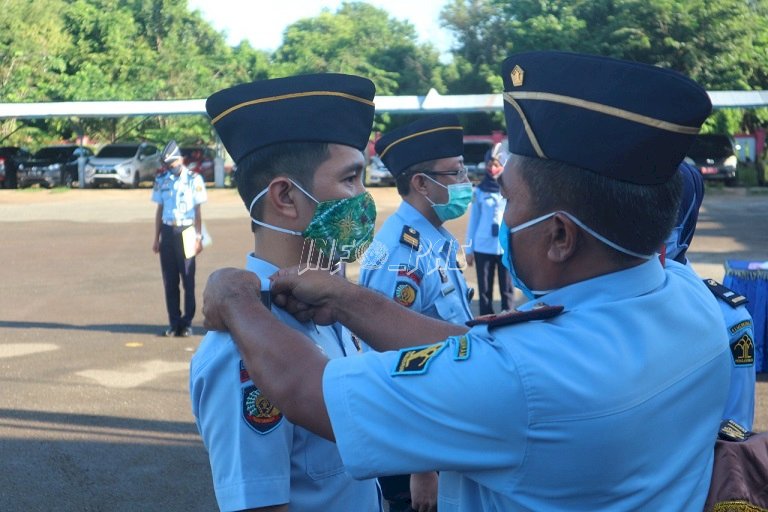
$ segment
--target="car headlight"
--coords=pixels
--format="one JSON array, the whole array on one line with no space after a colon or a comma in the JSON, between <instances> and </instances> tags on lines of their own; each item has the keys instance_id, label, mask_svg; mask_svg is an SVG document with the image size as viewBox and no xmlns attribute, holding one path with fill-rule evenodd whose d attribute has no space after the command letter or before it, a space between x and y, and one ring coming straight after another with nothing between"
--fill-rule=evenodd
<instances>
[{"instance_id":1,"label":"car headlight","mask_svg":"<svg viewBox=\"0 0 768 512\"><path fill-rule=\"evenodd\" d=\"M48 170L52 172L56 172L60 170L61 168L61 164L57 163L55 163L48 166Z\"/></svg>"},{"instance_id":2,"label":"car headlight","mask_svg":"<svg viewBox=\"0 0 768 512\"><path fill-rule=\"evenodd\" d=\"M724 163L724 167L736 168L738 163L737 156L733 155L732 155L725 159Z\"/></svg>"},{"instance_id":3,"label":"car headlight","mask_svg":"<svg viewBox=\"0 0 768 512\"><path fill-rule=\"evenodd\" d=\"M131 173L131 168L129 167L120 167L117 169L119 174L124 177L129 177Z\"/></svg>"}]
</instances>

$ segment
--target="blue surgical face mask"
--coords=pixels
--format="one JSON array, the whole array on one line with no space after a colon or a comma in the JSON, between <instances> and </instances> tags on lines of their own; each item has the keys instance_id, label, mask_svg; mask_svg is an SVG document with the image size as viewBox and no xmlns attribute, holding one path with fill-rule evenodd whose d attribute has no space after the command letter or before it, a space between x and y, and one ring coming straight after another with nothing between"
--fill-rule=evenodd
<instances>
[{"instance_id":1,"label":"blue surgical face mask","mask_svg":"<svg viewBox=\"0 0 768 512\"><path fill-rule=\"evenodd\" d=\"M465 213L472 199L473 190L471 182L457 183L446 186L425 174L422 175L426 177L435 183L448 190L449 197L447 202L443 204L434 203L428 196L427 198L439 219L442 222L460 217Z\"/></svg>"},{"instance_id":2,"label":"blue surgical face mask","mask_svg":"<svg viewBox=\"0 0 768 512\"><path fill-rule=\"evenodd\" d=\"M555 290L532 290L520 279L515 270L513 260L513 255L509 235L528 228L550 218L559 213L564 215L590 234L605 244L618 251L628 255L644 259L649 260L656 256L655 254L648 255L640 254L624 248L600 235L586 225L574 216L565 211L556 211L541 216L511 228L507 227L503 219L500 227L499 238L499 242L504 252L502 256L502 263L509 272L515 286L530 300Z\"/></svg>"}]
</instances>

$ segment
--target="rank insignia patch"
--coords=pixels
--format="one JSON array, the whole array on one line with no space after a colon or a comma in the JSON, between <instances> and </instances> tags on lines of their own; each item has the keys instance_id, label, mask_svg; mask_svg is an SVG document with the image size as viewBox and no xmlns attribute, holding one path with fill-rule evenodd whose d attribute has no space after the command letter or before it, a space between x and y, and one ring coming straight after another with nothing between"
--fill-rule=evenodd
<instances>
[{"instance_id":1,"label":"rank insignia patch","mask_svg":"<svg viewBox=\"0 0 768 512\"><path fill-rule=\"evenodd\" d=\"M416 267L405 264L398 265L397 277L405 277L415 282L417 286L421 283L423 276L423 272Z\"/></svg>"},{"instance_id":2,"label":"rank insignia patch","mask_svg":"<svg viewBox=\"0 0 768 512\"><path fill-rule=\"evenodd\" d=\"M413 228L409 226L404 226L402 232L399 242L414 249L418 250L420 245L420 233Z\"/></svg>"},{"instance_id":3,"label":"rank insignia patch","mask_svg":"<svg viewBox=\"0 0 768 512\"><path fill-rule=\"evenodd\" d=\"M478 325L487 325L489 329L500 326L539 320L544 320L556 317L563 312L564 306L552 306L541 304L528 311L519 311L515 310L504 313L479 316L465 323L467 326L472 327Z\"/></svg>"},{"instance_id":4,"label":"rank insignia patch","mask_svg":"<svg viewBox=\"0 0 768 512\"><path fill-rule=\"evenodd\" d=\"M435 344L409 348L400 350L400 356L391 375L410 375L425 374L433 358L443 350L445 346L445 342L440 342Z\"/></svg>"},{"instance_id":5,"label":"rank insignia patch","mask_svg":"<svg viewBox=\"0 0 768 512\"><path fill-rule=\"evenodd\" d=\"M739 339L731 343L731 350L734 364L737 366L750 366L754 364L754 344L752 338L748 333L744 333Z\"/></svg>"},{"instance_id":6,"label":"rank insignia patch","mask_svg":"<svg viewBox=\"0 0 768 512\"><path fill-rule=\"evenodd\" d=\"M274 406L261 392L256 386L251 385L243 389L242 404L242 412L243 418L250 427L260 434L267 434L276 428L282 420L283 416L279 409Z\"/></svg>"},{"instance_id":7,"label":"rank insignia patch","mask_svg":"<svg viewBox=\"0 0 768 512\"><path fill-rule=\"evenodd\" d=\"M749 301L744 296L728 288L714 280L710 279L705 279L704 282L712 293L717 297L735 309L736 308L747 303Z\"/></svg>"},{"instance_id":8,"label":"rank insignia patch","mask_svg":"<svg viewBox=\"0 0 768 512\"><path fill-rule=\"evenodd\" d=\"M410 284L406 282L397 282L394 293L394 297L395 301L404 306L409 307L413 305L416 299L417 294L417 290Z\"/></svg>"}]
</instances>

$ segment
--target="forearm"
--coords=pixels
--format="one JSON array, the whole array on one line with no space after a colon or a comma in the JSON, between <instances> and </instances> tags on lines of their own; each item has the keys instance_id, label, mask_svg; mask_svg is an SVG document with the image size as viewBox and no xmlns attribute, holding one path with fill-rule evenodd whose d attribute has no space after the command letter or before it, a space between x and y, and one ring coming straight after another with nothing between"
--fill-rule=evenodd
<instances>
[{"instance_id":1,"label":"forearm","mask_svg":"<svg viewBox=\"0 0 768 512\"><path fill-rule=\"evenodd\" d=\"M195 218L194 222L195 230L198 235L202 235L202 222L201 207L199 204L195 206Z\"/></svg>"},{"instance_id":2,"label":"forearm","mask_svg":"<svg viewBox=\"0 0 768 512\"><path fill-rule=\"evenodd\" d=\"M468 327L431 318L399 305L388 297L367 288L349 283L338 296L335 305L335 315L337 320L363 339L373 348L378 351L396 350L402 348L425 344L443 340L450 336L463 334L468 331Z\"/></svg>"},{"instance_id":3,"label":"forearm","mask_svg":"<svg viewBox=\"0 0 768 512\"><path fill-rule=\"evenodd\" d=\"M258 301L236 295L230 298L226 323L239 349L249 373L254 382L291 422L302 426L326 439L333 440L333 433L324 401L322 389L322 375L328 360L309 338L282 323Z\"/></svg>"},{"instance_id":4,"label":"forearm","mask_svg":"<svg viewBox=\"0 0 768 512\"><path fill-rule=\"evenodd\" d=\"M162 206L160 205L159 204L156 210L155 221L155 241L159 240L160 236L160 232L162 220Z\"/></svg>"}]
</instances>

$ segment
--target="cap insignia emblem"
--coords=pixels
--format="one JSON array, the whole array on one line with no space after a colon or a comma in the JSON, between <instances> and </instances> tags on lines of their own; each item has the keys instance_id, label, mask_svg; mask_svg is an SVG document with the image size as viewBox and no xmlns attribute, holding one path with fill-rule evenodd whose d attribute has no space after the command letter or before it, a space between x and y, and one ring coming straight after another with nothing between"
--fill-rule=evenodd
<instances>
[{"instance_id":1,"label":"cap insignia emblem","mask_svg":"<svg viewBox=\"0 0 768 512\"><path fill-rule=\"evenodd\" d=\"M519 65L515 65L513 69L510 74L513 86L518 87L523 86L524 76L524 71Z\"/></svg>"}]
</instances>

